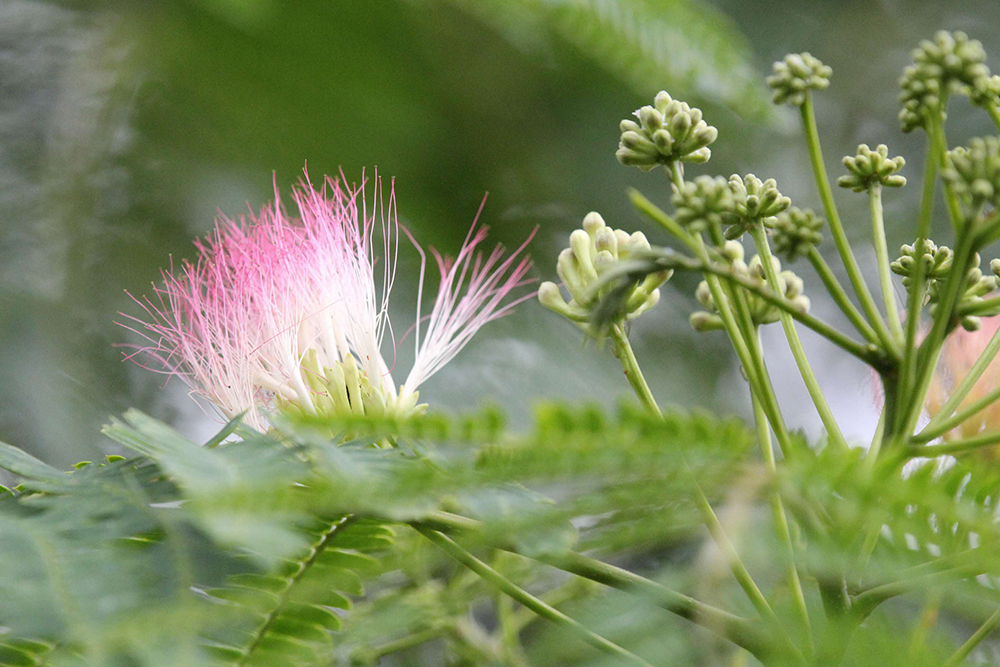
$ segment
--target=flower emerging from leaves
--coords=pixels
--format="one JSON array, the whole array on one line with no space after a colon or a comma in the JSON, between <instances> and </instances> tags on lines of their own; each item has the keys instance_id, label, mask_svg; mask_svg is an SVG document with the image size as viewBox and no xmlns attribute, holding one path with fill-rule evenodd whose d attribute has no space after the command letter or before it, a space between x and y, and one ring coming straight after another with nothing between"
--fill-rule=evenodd
<instances>
[{"instance_id":1,"label":"flower emerging from leaves","mask_svg":"<svg viewBox=\"0 0 1000 667\"><path fill-rule=\"evenodd\" d=\"M144 310L143 317L124 316L146 341L125 356L148 368L181 378L194 394L204 398L230 419L245 412L244 420L254 428L265 429L269 411L282 407L323 414L408 415L423 409L417 403L417 388L453 358L483 325L508 313L512 307L530 295L510 299L512 292L533 281L525 277L532 263L522 253L530 238L509 256L500 245L487 255L477 251L486 238L486 229L474 223L454 261L432 251L442 278L430 315L421 315L425 254L412 240L421 256L415 327L415 363L403 383L397 388L382 352L384 334L393 330L388 318L388 299L394 283L400 231L410 236L397 222L394 189L390 187L387 205L380 178L374 178L374 204L369 208L362 186L352 186L343 178L328 178L318 190L306 177L291 194L299 214L293 218L278 200L237 220L221 218L208 238L197 242L198 259L163 271L163 285L154 286L153 298L134 299Z\"/></svg>"}]
</instances>

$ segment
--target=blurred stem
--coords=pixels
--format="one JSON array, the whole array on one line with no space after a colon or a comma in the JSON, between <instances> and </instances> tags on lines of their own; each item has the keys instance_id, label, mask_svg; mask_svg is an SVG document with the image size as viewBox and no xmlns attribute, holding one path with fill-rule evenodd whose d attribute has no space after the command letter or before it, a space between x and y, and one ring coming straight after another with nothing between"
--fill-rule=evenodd
<instances>
[{"instance_id":1,"label":"blurred stem","mask_svg":"<svg viewBox=\"0 0 1000 667\"><path fill-rule=\"evenodd\" d=\"M820 142L813 108L811 91L807 91L804 102L800 109L812 167L829 226L839 253L845 266L851 283L865 313L887 352L895 358L899 358L900 352L877 308L854 256L839 216L834 200L822 156Z\"/></svg>"},{"instance_id":2,"label":"blurred stem","mask_svg":"<svg viewBox=\"0 0 1000 667\"><path fill-rule=\"evenodd\" d=\"M939 167L947 167L947 155L949 148L941 114L930 114L929 119L929 130L936 145L936 154ZM956 230L960 230L967 222L961 208L961 204L950 183L942 179L942 183L948 212L953 226ZM941 102L943 107L946 102Z\"/></svg>"},{"instance_id":3,"label":"blurred stem","mask_svg":"<svg viewBox=\"0 0 1000 667\"><path fill-rule=\"evenodd\" d=\"M695 493L695 503L711 536L724 555L735 578L762 618L780 629L780 623L770 606L737 553L686 460L682 453L681 460L685 473L690 477ZM663 417L643 377L627 337L618 325L614 325L611 334L614 347L632 387L644 405L657 416Z\"/></svg>"},{"instance_id":4,"label":"blurred stem","mask_svg":"<svg viewBox=\"0 0 1000 667\"><path fill-rule=\"evenodd\" d=\"M651 202L637 190L631 188L627 193L634 206L642 213L661 226L670 234L679 240L691 250L697 252L697 245L693 237L689 234L675 221L660 208Z\"/></svg>"},{"instance_id":5,"label":"blurred stem","mask_svg":"<svg viewBox=\"0 0 1000 667\"><path fill-rule=\"evenodd\" d=\"M713 631L752 653L759 658L767 655L774 646L759 624L707 604L629 571L573 552L566 552L560 555L533 558L554 567L597 583L627 592L640 594L659 607ZM423 521L410 524L417 528L463 532L470 531L482 534L483 526L479 521L451 513L438 511L431 513ZM516 552L510 544L497 544L498 548Z\"/></svg>"},{"instance_id":6,"label":"blurred stem","mask_svg":"<svg viewBox=\"0 0 1000 667\"><path fill-rule=\"evenodd\" d=\"M587 643L604 652L625 659L630 663L647 667L653 667L647 661L593 632L574 620L514 584L488 565L471 554L441 532L423 527L417 527L418 531L453 558L487 582L544 618L571 631Z\"/></svg>"},{"instance_id":7,"label":"blurred stem","mask_svg":"<svg viewBox=\"0 0 1000 667\"><path fill-rule=\"evenodd\" d=\"M970 437L942 444L932 445L911 445L907 452L908 456L931 457L940 456L945 454L952 455L981 448L994 446L1000 443L1000 431L994 430Z\"/></svg>"},{"instance_id":8,"label":"blurred stem","mask_svg":"<svg viewBox=\"0 0 1000 667\"><path fill-rule=\"evenodd\" d=\"M802 628L802 636L805 644L807 657L813 654L811 625L801 583L795 561L795 555L787 518L780 495L775 489L770 495L770 502L777 536L786 550L789 559L786 577L795 611ZM766 417L757 396L751 394L756 430L765 464L772 475L776 473L776 464L771 439L770 429Z\"/></svg>"},{"instance_id":9,"label":"blurred stem","mask_svg":"<svg viewBox=\"0 0 1000 667\"><path fill-rule=\"evenodd\" d=\"M881 290L889 326L892 333L896 340L902 342L903 338L903 332L892 281L884 226L881 184L875 184L868 189L871 216L873 228L873 237L880 279Z\"/></svg>"},{"instance_id":10,"label":"blurred stem","mask_svg":"<svg viewBox=\"0 0 1000 667\"><path fill-rule=\"evenodd\" d=\"M1000 108L989 103L986 107L988 113L992 119L999 131L1000 129Z\"/></svg>"},{"instance_id":11,"label":"blurred stem","mask_svg":"<svg viewBox=\"0 0 1000 667\"><path fill-rule=\"evenodd\" d=\"M847 444L836 420L832 413L815 376L790 314L786 311L781 311L780 318L785 336L803 380L829 436L831 443L839 449L847 450ZM780 280L775 268L763 224L756 224L751 227L751 234L761 259L767 281L771 288L783 300L785 295L779 293Z\"/></svg>"},{"instance_id":12,"label":"blurred stem","mask_svg":"<svg viewBox=\"0 0 1000 667\"><path fill-rule=\"evenodd\" d=\"M931 422L918 434L911 439L913 443L926 443L958 426L993 403L1000 399L1000 387L989 392L986 396L960 411L950 418L937 423Z\"/></svg>"},{"instance_id":13,"label":"blurred stem","mask_svg":"<svg viewBox=\"0 0 1000 667\"><path fill-rule=\"evenodd\" d=\"M437 626L405 636L377 647L360 652L366 659L375 662L387 655L412 648L438 638L451 631L451 627L447 625Z\"/></svg>"},{"instance_id":14,"label":"blurred stem","mask_svg":"<svg viewBox=\"0 0 1000 667\"><path fill-rule=\"evenodd\" d=\"M994 612L958 650L944 663L943 667L958 667L972 651L977 646L983 641L995 630L1000 626L1000 609Z\"/></svg>"},{"instance_id":15,"label":"blurred stem","mask_svg":"<svg viewBox=\"0 0 1000 667\"><path fill-rule=\"evenodd\" d=\"M852 302L841 284L823 257L815 247L811 247L807 256L830 295L859 332L871 343L878 345L880 341L877 335Z\"/></svg>"}]
</instances>

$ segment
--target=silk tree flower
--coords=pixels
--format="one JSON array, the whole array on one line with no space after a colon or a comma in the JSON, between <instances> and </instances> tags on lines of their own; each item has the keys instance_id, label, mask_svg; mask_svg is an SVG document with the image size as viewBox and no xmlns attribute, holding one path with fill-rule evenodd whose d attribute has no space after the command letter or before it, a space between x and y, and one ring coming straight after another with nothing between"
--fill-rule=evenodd
<instances>
[{"instance_id":1,"label":"silk tree flower","mask_svg":"<svg viewBox=\"0 0 1000 667\"><path fill-rule=\"evenodd\" d=\"M1000 317L982 317L982 327L975 331L967 331L960 328L947 338L945 343L927 395L926 407L929 416L933 418L938 414L957 386L967 375L1000 326ZM1000 402L995 402L973 416L944 436L947 439L972 436L983 431L1000 430ZM1000 357L995 357L960 405L956 411L963 409L982 399L989 393L1000 386Z\"/></svg>"},{"instance_id":2,"label":"silk tree flower","mask_svg":"<svg viewBox=\"0 0 1000 667\"><path fill-rule=\"evenodd\" d=\"M420 411L417 388L457 355L483 325L505 315L531 294L515 297L513 293L534 280L526 278L532 262L522 253L534 233L510 255L499 245L486 255L480 251L488 230L474 222L456 258L451 260L430 249L442 277L430 315L422 315L426 254L397 220L394 187L390 187L387 205L382 183L376 174L371 207L365 197L364 186L351 186L342 175L314 188L307 175L291 192L298 214L293 218L283 206L276 188L274 202L235 220L221 217L208 237L196 242L197 260L162 271L162 285L154 285L153 297L133 298L144 311L139 317L122 313L127 328L143 337L144 344L132 346L125 358L184 381L194 395L202 397L229 419L245 412L244 421L257 429L266 429L269 412L281 408L324 414L386 414L405 416ZM414 326L415 362L402 384L397 387L382 350L386 332L395 341L388 315L389 298L394 283L401 230L411 240L421 257Z\"/></svg>"}]
</instances>

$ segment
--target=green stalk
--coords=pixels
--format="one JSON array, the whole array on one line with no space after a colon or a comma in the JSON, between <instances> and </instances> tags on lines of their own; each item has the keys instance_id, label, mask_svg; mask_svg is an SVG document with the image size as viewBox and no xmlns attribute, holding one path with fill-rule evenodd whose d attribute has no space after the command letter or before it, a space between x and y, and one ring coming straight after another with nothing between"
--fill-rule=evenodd
<instances>
[{"instance_id":1,"label":"green stalk","mask_svg":"<svg viewBox=\"0 0 1000 667\"><path fill-rule=\"evenodd\" d=\"M780 541L785 548L789 559L786 576L795 612L802 627L802 635L805 642L807 654L813 653L811 624L797 568L795 564L795 555L787 518L779 492L775 490L770 493L770 501L776 532ZM765 464L772 475L776 473L776 464L771 439L770 428L758 397L751 393L756 430Z\"/></svg>"},{"instance_id":2,"label":"green stalk","mask_svg":"<svg viewBox=\"0 0 1000 667\"><path fill-rule=\"evenodd\" d=\"M943 123L940 117L936 117L932 115L929 119L929 131L936 144L936 150L939 164L942 168L947 166L947 153L949 149ZM962 211L961 204L951 185L946 181L942 181L946 204L953 227L959 231L966 222L965 217Z\"/></svg>"},{"instance_id":3,"label":"green stalk","mask_svg":"<svg viewBox=\"0 0 1000 667\"><path fill-rule=\"evenodd\" d=\"M917 262L907 304L906 338L898 385L901 394L898 398L901 405L908 405L906 399L917 371L916 364L918 347L916 341L926 288L924 275L925 269L923 262ZM936 142L928 133L928 146L922 185L921 204L917 222L917 247L921 247L929 235L935 195L938 163ZM905 422L905 409L896 409L893 421L887 424L892 433L901 430Z\"/></svg>"},{"instance_id":4,"label":"green stalk","mask_svg":"<svg viewBox=\"0 0 1000 667\"><path fill-rule=\"evenodd\" d=\"M986 109L999 131L1000 129L1000 108L994 105L987 105Z\"/></svg>"},{"instance_id":5,"label":"green stalk","mask_svg":"<svg viewBox=\"0 0 1000 667\"><path fill-rule=\"evenodd\" d=\"M826 216L839 253L845 266L851 283L866 315L886 350L893 356L899 358L900 352L876 306L873 298L865 282L851 248L836 208L824 163L813 109L811 92L807 91L804 103L800 108L813 171Z\"/></svg>"},{"instance_id":6,"label":"green stalk","mask_svg":"<svg viewBox=\"0 0 1000 667\"><path fill-rule=\"evenodd\" d=\"M875 184L868 189L873 231L873 237L879 271L881 290L890 330L898 341L903 341L903 332L897 306L892 280L884 226L882 198L882 184Z\"/></svg>"},{"instance_id":7,"label":"green stalk","mask_svg":"<svg viewBox=\"0 0 1000 667\"><path fill-rule=\"evenodd\" d=\"M623 658L633 664L652 667L647 661L586 628L577 621L567 616L514 584L488 565L471 554L441 532L418 526L417 530L457 561L484 580L537 614L541 617L567 629L574 633L587 643L608 654Z\"/></svg>"},{"instance_id":8,"label":"green stalk","mask_svg":"<svg viewBox=\"0 0 1000 667\"><path fill-rule=\"evenodd\" d=\"M682 454L682 461L684 469L691 479L695 490L695 502L710 534L724 555L735 578L762 618L780 628L780 624L769 604L759 589L737 553L688 464ZM658 416L662 415L644 379L627 337L616 324L612 329L612 339L616 353L622 364L623 369L639 399L649 410Z\"/></svg>"},{"instance_id":9,"label":"green stalk","mask_svg":"<svg viewBox=\"0 0 1000 667\"><path fill-rule=\"evenodd\" d=\"M935 424L933 420L918 434L911 439L916 443L924 443L944 434L961 424L993 403L1000 399L1000 387L990 392L984 397L947 419Z\"/></svg>"},{"instance_id":10,"label":"green stalk","mask_svg":"<svg viewBox=\"0 0 1000 667\"><path fill-rule=\"evenodd\" d=\"M877 335L852 302L841 284L823 257L815 247L811 247L807 256L830 295L859 332L871 343L878 345L880 341Z\"/></svg>"},{"instance_id":11,"label":"green stalk","mask_svg":"<svg viewBox=\"0 0 1000 667\"><path fill-rule=\"evenodd\" d=\"M830 438L830 442L841 449L847 450L847 444L837 422L830 409L812 369L792 319L788 312L782 311L780 318L785 336L804 382ZM761 258L766 278L773 291L778 295L779 278L774 266L765 230L761 223L751 227L751 234Z\"/></svg>"},{"instance_id":12,"label":"green stalk","mask_svg":"<svg viewBox=\"0 0 1000 667\"><path fill-rule=\"evenodd\" d=\"M916 457L934 457L944 455L951 455L1000 444L1000 431L994 430L970 437L942 444L932 445L913 445L908 450L908 455Z\"/></svg>"},{"instance_id":13,"label":"green stalk","mask_svg":"<svg viewBox=\"0 0 1000 667\"><path fill-rule=\"evenodd\" d=\"M696 243L692 236L685 231L682 227L661 209L650 201L637 190L629 188L628 195L633 205L642 213L665 229L670 234L679 240L691 250L697 251Z\"/></svg>"},{"instance_id":14,"label":"green stalk","mask_svg":"<svg viewBox=\"0 0 1000 667\"><path fill-rule=\"evenodd\" d=\"M1000 608L990 616L962 646L944 663L943 667L958 667L972 651L976 647L990 635L995 630L1000 626ZM998 126L1000 126L1000 119L998 119Z\"/></svg>"}]
</instances>

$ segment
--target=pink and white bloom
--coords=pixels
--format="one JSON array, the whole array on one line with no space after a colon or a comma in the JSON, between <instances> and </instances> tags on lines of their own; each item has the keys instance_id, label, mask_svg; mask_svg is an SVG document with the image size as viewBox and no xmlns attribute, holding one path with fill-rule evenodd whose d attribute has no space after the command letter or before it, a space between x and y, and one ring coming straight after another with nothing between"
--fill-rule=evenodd
<instances>
[{"instance_id":1,"label":"pink and white bloom","mask_svg":"<svg viewBox=\"0 0 1000 667\"><path fill-rule=\"evenodd\" d=\"M235 220L220 217L212 234L196 243L198 259L162 271L163 285L154 285L153 296L135 300L145 312L139 317L123 314L129 321L126 327L146 339L125 355L147 368L178 377L229 419L245 411L245 422L258 429L266 428L267 414L282 402L310 412L346 409L359 414L376 409L404 415L416 409L418 387L454 358L481 326L504 315L531 294L512 299L512 292L533 281L526 278L532 262L522 254L531 237L509 256L500 245L485 255L478 250L488 231L474 223L454 261L431 250L442 277L430 315L421 312L426 256L397 220L394 189L391 185L386 206L380 179L376 175L370 210L362 186L351 186L342 175L315 188L307 177L292 191L298 217L291 217L276 194L274 202ZM413 327L416 351L414 364L403 383L397 387L382 352L386 331L393 335L387 307L395 278L400 230L412 240L421 256L416 321Z\"/></svg>"}]
</instances>

